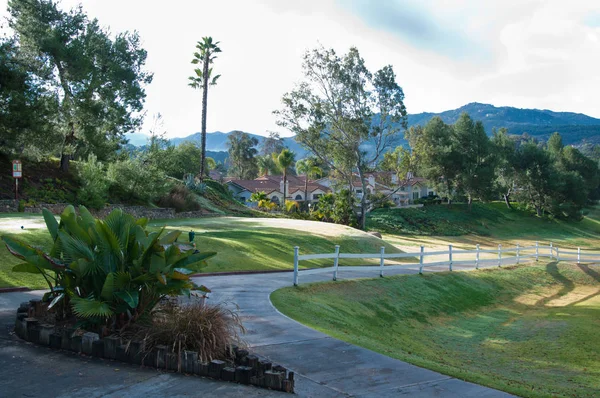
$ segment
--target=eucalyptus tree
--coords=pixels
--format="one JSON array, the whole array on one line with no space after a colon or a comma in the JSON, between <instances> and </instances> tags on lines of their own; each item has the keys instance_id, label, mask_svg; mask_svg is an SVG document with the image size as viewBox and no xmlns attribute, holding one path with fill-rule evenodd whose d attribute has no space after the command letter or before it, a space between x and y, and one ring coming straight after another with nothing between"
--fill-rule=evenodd
<instances>
[{"instance_id":1,"label":"eucalyptus tree","mask_svg":"<svg viewBox=\"0 0 600 398\"><path fill-rule=\"evenodd\" d=\"M219 42L214 42L212 37L203 37L201 41L197 42L196 47L198 51L194 53L192 64L201 64L203 67L194 69L194 76L189 77L190 82L189 86L196 89L202 89L202 114L201 137L201 156L200 179L203 179L205 175L206 139L207 102L208 91L208 87L216 85L217 81L221 75L217 75L213 76L213 69L211 65L217 57L216 54L221 52L219 46Z\"/></svg>"},{"instance_id":2,"label":"eucalyptus tree","mask_svg":"<svg viewBox=\"0 0 600 398\"><path fill-rule=\"evenodd\" d=\"M386 66L374 73L369 71L356 48L352 47L346 55L338 56L334 50L320 47L305 53L303 63L304 80L291 91L282 97L283 108L275 112L278 124L295 133L297 142L309 150L324 164L352 185L355 172L362 186L363 192L367 192L366 172L375 164L383 153L397 141L399 132L406 127L406 112L403 89L397 84L392 66ZM368 206L367 195L362 195L360 213L361 226L364 230Z\"/></svg>"},{"instance_id":3,"label":"eucalyptus tree","mask_svg":"<svg viewBox=\"0 0 600 398\"><path fill-rule=\"evenodd\" d=\"M295 160L295 153L286 148L279 153L276 158L276 163L279 168L282 172L283 176L283 195L284 199L283 203L284 205L287 198L287 173L289 168L294 164Z\"/></svg>"},{"instance_id":4,"label":"eucalyptus tree","mask_svg":"<svg viewBox=\"0 0 600 398\"><path fill-rule=\"evenodd\" d=\"M9 24L22 51L26 53L35 67L32 71L48 90L53 90L60 101L56 126L62 137L60 145L61 170L68 171L69 161L73 156L94 153L100 158L105 158L113 154L123 140L124 134L138 129L143 121L142 109L145 97L144 85L151 82L153 75L144 70L147 52L141 47L139 34L127 32L113 35L101 27L96 19L90 20L80 6L68 11L62 11L54 0L8 0Z\"/></svg>"},{"instance_id":5,"label":"eucalyptus tree","mask_svg":"<svg viewBox=\"0 0 600 398\"><path fill-rule=\"evenodd\" d=\"M255 157L258 152L256 148L258 144L258 140L246 133L239 131L234 131L229 134L228 139L228 151L230 166L229 171L229 175L242 179L252 179L256 177L258 172L257 162Z\"/></svg>"}]
</instances>

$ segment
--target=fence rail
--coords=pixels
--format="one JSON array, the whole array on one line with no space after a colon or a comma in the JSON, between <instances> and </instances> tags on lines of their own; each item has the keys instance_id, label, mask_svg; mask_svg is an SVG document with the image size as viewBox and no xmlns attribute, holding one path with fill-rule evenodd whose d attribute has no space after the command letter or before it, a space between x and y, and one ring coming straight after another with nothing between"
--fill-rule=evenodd
<instances>
[{"instance_id":1,"label":"fence rail","mask_svg":"<svg viewBox=\"0 0 600 398\"><path fill-rule=\"evenodd\" d=\"M447 251L425 251L425 246L420 246L420 252L404 253L385 253L385 247L381 247L380 253L340 253L340 246L336 245L333 253L299 255L299 246L294 247L294 265L293 284L297 286L301 275L319 274L332 272L333 280L337 280L339 269L339 259L380 259L379 265L363 266L352 266L351 271L379 271L379 276L384 277L384 270L393 270L417 265L413 263L404 263L393 265L385 265L385 259L415 258L419 260L419 273L423 273L423 268L437 266L448 266L449 271L453 271L453 265L474 265L477 270L482 265L492 264L497 266L519 264L523 260L546 258L554 259L558 261L575 261L579 264L583 262L600 262L600 253L586 252L579 248L575 251L561 250L552 243L548 245L541 245L537 242L532 246L521 247L518 243L515 247L504 247L499 244L497 249L481 249L478 244L474 250L458 250L449 245ZM333 259L333 267L317 268L299 270L299 262L313 259ZM425 262L425 258L431 256L445 256L449 256L446 261ZM497 254L497 258L480 258L480 254ZM475 258L455 260L457 256L463 256L472 254ZM504 252L510 255L503 256Z\"/></svg>"}]
</instances>

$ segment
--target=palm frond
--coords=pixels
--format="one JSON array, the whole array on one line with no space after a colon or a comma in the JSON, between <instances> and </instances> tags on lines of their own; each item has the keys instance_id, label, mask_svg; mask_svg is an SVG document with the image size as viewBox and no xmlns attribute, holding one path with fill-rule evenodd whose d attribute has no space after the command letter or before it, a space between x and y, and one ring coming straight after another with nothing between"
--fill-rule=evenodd
<instances>
[{"instance_id":1,"label":"palm frond","mask_svg":"<svg viewBox=\"0 0 600 398\"><path fill-rule=\"evenodd\" d=\"M85 318L90 318L94 317L103 318L108 318L114 314L107 302L100 301L90 298L81 298L73 297L71 301L74 313L78 316Z\"/></svg>"}]
</instances>

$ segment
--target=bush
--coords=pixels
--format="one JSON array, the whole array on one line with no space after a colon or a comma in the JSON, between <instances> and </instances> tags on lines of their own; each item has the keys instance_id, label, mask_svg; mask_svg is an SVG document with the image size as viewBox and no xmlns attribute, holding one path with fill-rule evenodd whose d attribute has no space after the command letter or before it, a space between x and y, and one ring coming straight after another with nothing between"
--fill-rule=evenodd
<instances>
[{"instance_id":1,"label":"bush","mask_svg":"<svg viewBox=\"0 0 600 398\"><path fill-rule=\"evenodd\" d=\"M158 345L167 346L173 352L181 354L186 350L197 352L200 360L206 362L216 359L225 359L232 345L241 345L240 336L245 330L236 311L231 310L222 305L206 305L199 301L194 301L185 305L169 302L159 305L153 313L151 321L147 324L143 324L134 329L134 339L145 341L145 351L149 352ZM180 359L183 355L178 355Z\"/></svg>"},{"instance_id":2,"label":"bush","mask_svg":"<svg viewBox=\"0 0 600 398\"><path fill-rule=\"evenodd\" d=\"M285 209L287 213L295 213L299 212L300 208L299 204L297 201L287 200L285 202Z\"/></svg>"},{"instance_id":3,"label":"bush","mask_svg":"<svg viewBox=\"0 0 600 398\"><path fill-rule=\"evenodd\" d=\"M45 221L53 242L53 247L48 253L6 236L2 237L10 253L26 262L13 267L13 271L42 274L51 289L44 297L44 301L49 302L48 308L55 310L59 319L71 317L73 313L78 320L99 331L112 331L146 317L161 300L168 296L190 295L194 290L207 291L203 286L197 286L189 277L206 266L205 260L215 255L214 252L198 253L189 246L176 244L181 231L164 232L164 228L158 232L146 231L147 219L137 220L118 209L113 211L103 220L93 218L85 207L80 207L78 217L73 206L68 206L62 214L60 225L48 210L43 211Z\"/></svg>"},{"instance_id":4,"label":"bush","mask_svg":"<svg viewBox=\"0 0 600 398\"><path fill-rule=\"evenodd\" d=\"M110 196L126 202L138 202L144 204L150 203L167 194L171 188L172 184L163 172L151 164L138 159L129 159L125 160L120 160L110 164L107 171L107 177L110 183Z\"/></svg>"},{"instance_id":5,"label":"bush","mask_svg":"<svg viewBox=\"0 0 600 398\"><path fill-rule=\"evenodd\" d=\"M177 212L192 211L200 210L201 207L197 200L195 195L184 185L179 184L174 186L168 194L159 199L158 204L160 207L174 208Z\"/></svg>"},{"instance_id":6,"label":"bush","mask_svg":"<svg viewBox=\"0 0 600 398\"><path fill-rule=\"evenodd\" d=\"M97 161L96 155L90 154L87 161L79 163L78 172L81 183L81 187L78 193L77 198L80 203L85 206L96 209L102 209L108 200L108 193L109 185L104 168L101 162Z\"/></svg>"},{"instance_id":7,"label":"bush","mask_svg":"<svg viewBox=\"0 0 600 398\"><path fill-rule=\"evenodd\" d=\"M333 206L333 211L332 218L335 223L340 224L347 225L353 227L358 226L358 222L355 214L354 209L355 198L353 194L350 190L344 189L334 195L335 199Z\"/></svg>"}]
</instances>

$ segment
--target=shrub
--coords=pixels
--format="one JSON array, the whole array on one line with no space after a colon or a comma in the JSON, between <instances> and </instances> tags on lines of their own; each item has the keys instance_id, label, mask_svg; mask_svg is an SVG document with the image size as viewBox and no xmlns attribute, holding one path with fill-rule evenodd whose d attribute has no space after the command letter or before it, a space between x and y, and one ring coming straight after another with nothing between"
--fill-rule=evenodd
<instances>
[{"instance_id":1,"label":"shrub","mask_svg":"<svg viewBox=\"0 0 600 398\"><path fill-rule=\"evenodd\" d=\"M354 210L355 197L351 191L344 188L334 195L335 199L334 201L333 208L332 218L335 223L340 224L356 227L358 223Z\"/></svg>"},{"instance_id":2,"label":"shrub","mask_svg":"<svg viewBox=\"0 0 600 398\"><path fill-rule=\"evenodd\" d=\"M197 200L195 195L184 185L179 184L174 186L168 194L159 199L158 205L162 207L173 208L178 212L199 210L201 207Z\"/></svg>"},{"instance_id":3,"label":"shrub","mask_svg":"<svg viewBox=\"0 0 600 398\"><path fill-rule=\"evenodd\" d=\"M97 161L97 157L95 155L91 154L85 162L80 162L78 169L79 178L81 181L81 186L77 198L79 202L85 206L96 209L100 209L103 208L108 199L108 193L109 185L104 168L101 162Z\"/></svg>"},{"instance_id":4,"label":"shrub","mask_svg":"<svg viewBox=\"0 0 600 398\"><path fill-rule=\"evenodd\" d=\"M107 175L110 185L110 192L111 196L122 201L131 202L140 202L145 204L154 201L168 193L172 185L169 181L164 173L150 163L137 159L127 159L125 160L120 160L110 164L107 171Z\"/></svg>"},{"instance_id":5,"label":"shrub","mask_svg":"<svg viewBox=\"0 0 600 398\"><path fill-rule=\"evenodd\" d=\"M13 272L27 272L43 275L51 290L43 298L49 303L49 309L55 308L58 318L68 317L73 313L81 320L100 329L115 330L146 316L166 296L190 295L194 290L207 291L203 286L197 286L189 277L206 265L205 260L215 255L215 252L199 253L190 246L176 244L181 231L172 231L166 234L163 229L157 232L146 231L147 219L137 220L118 209L113 211L103 220L93 218L85 207L80 207L78 217L73 206L68 206L62 214L60 225L48 210L43 212L47 227L54 243L51 250L47 253L7 236L2 237L10 253L26 262L13 267Z\"/></svg>"},{"instance_id":6,"label":"shrub","mask_svg":"<svg viewBox=\"0 0 600 398\"><path fill-rule=\"evenodd\" d=\"M287 200L285 202L285 209L287 213L295 213L299 212L300 207L298 202L297 201Z\"/></svg>"},{"instance_id":7,"label":"shrub","mask_svg":"<svg viewBox=\"0 0 600 398\"><path fill-rule=\"evenodd\" d=\"M158 345L167 346L173 352L181 354L186 350L197 352L200 360L205 362L215 359L223 359L233 345L241 345L240 336L245 330L236 311L228 309L223 305L206 305L198 301L181 305L171 302L167 302L158 306L152 314L151 322L133 328L132 332L124 334L133 334L134 339L145 341L145 351L149 352Z\"/></svg>"}]
</instances>

